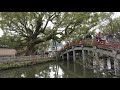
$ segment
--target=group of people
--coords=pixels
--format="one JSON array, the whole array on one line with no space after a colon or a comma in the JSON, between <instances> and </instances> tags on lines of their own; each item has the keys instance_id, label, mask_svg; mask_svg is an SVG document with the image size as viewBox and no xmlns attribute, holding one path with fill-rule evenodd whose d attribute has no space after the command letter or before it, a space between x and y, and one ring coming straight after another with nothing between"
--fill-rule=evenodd
<instances>
[{"instance_id":1,"label":"group of people","mask_svg":"<svg viewBox=\"0 0 120 90\"><path fill-rule=\"evenodd\" d=\"M96 39L98 43L101 43L103 40L108 43L111 42L115 42L116 40L115 36L111 34L106 34L103 39L100 32L96 35Z\"/></svg>"}]
</instances>

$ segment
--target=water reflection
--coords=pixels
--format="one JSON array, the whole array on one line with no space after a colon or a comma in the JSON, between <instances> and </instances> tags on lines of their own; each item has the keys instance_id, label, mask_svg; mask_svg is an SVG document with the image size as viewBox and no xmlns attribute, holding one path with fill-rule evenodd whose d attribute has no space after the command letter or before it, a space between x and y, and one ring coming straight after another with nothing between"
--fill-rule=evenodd
<instances>
[{"instance_id":1,"label":"water reflection","mask_svg":"<svg viewBox=\"0 0 120 90\"><path fill-rule=\"evenodd\" d=\"M64 62L59 62L47 63L43 65L41 64L42 65L37 65L21 68L8 70L2 71L0 71L0 78L101 78L99 77L105 78L110 76L107 76L103 71L102 73L98 72L95 68L94 70L92 69L87 68L83 66L79 63L73 63L72 61L66 62L68 61L62 61Z\"/></svg>"},{"instance_id":2,"label":"water reflection","mask_svg":"<svg viewBox=\"0 0 120 90\"><path fill-rule=\"evenodd\" d=\"M50 65L47 69L43 70L36 74L35 73L35 78L62 78L63 74L64 76L64 72L58 65L54 64L56 65Z\"/></svg>"},{"instance_id":3,"label":"water reflection","mask_svg":"<svg viewBox=\"0 0 120 90\"><path fill-rule=\"evenodd\" d=\"M25 74L21 74L21 77L24 78L27 76Z\"/></svg>"}]
</instances>

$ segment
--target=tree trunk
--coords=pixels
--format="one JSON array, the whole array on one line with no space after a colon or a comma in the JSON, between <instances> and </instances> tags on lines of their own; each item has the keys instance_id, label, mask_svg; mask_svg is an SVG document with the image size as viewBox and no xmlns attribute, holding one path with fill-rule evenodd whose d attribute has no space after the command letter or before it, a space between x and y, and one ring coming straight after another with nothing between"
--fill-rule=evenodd
<instances>
[{"instance_id":1,"label":"tree trunk","mask_svg":"<svg viewBox=\"0 0 120 90\"><path fill-rule=\"evenodd\" d=\"M28 56L33 54L33 51L35 44L33 44L32 42L28 44L25 55Z\"/></svg>"}]
</instances>

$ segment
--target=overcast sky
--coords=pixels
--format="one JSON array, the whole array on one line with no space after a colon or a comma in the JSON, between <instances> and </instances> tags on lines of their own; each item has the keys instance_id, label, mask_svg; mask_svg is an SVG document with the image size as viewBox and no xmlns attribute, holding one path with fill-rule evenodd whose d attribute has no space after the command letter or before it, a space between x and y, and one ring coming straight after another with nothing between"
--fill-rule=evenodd
<instances>
[{"instance_id":1,"label":"overcast sky","mask_svg":"<svg viewBox=\"0 0 120 90\"><path fill-rule=\"evenodd\" d=\"M114 14L113 18L120 16L120 12L115 12L115 16ZM4 35L3 34L3 32L0 28L0 36Z\"/></svg>"}]
</instances>

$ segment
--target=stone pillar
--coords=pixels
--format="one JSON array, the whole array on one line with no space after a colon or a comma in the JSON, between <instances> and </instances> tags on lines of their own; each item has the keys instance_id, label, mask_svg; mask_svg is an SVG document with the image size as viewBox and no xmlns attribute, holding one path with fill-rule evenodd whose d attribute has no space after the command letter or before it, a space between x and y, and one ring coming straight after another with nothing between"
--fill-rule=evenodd
<instances>
[{"instance_id":1,"label":"stone pillar","mask_svg":"<svg viewBox=\"0 0 120 90\"><path fill-rule=\"evenodd\" d=\"M75 63L76 59L76 53L74 49L73 51L73 60Z\"/></svg>"},{"instance_id":2,"label":"stone pillar","mask_svg":"<svg viewBox=\"0 0 120 90\"><path fill-rule=\"evenodd\" d=\"M69 61L69 53L67 51L67 61Z\"/></svg>"},{"instance_id":3,"label":"stone pillar","mask_svg":"<svg viewBox=\"0 0 120 90\"><path fill-rule=\"evenodd\" d=\"M75 63L76 59L76 53L74 49L74 46L72 46L73 54L73 60Z\"/></svg>"},{"instance_id":4,"label":"stone pillar","mask_svg":"<svg viewBox=\"0 0 120 90\"><path fill-rule=\"evenodd\" d=\"M80 61L81 57L81 50L80 50L78 56Z\"/></svg>"},{"instance_id":5,"label":"stone pillar","mask_svg":"<svg viewBox=\"0 0 120 90\"><path fill-rule=\"evenodd\" d=\"M108 57L107 60L107 68L108 70L111 69L111 64L110 57Z\"/></svg>"},{"instance_id":6,"label":"stone pillar","mask_svg":"<svg viewBox=\"0 0 120 90\"><path fill-rule=\"evenodd\" d=\"M93 58L93 68L96 69L96 68L97 64L96 66L97 62L95 58Z\"/></svg>"},{"instance_id":7,"label":"stone pillar","mask_svg":"<svg viewBox=\"0 0 120 90\"><path fill-rule=\"evenodd\" d=\"M85 55L84 46L82 44L81 48L82 46L82 54L83 66L85 66Z\"/></svg>"},{"instance_id":8,"label":"stone pillar","mask_svg":"<svg viewBox=\"0 0 120 90\"><path fill-rule=\"evenodd\" d=\"M104 59L100 59L100 64L99 62L100 68L100 70L104 70L104 66L105 62L104 64Z\"/></svg>"},{"instance_id":9,"label":"stone pillar","mask_svg":"<svg viewBox=\"0 0 120 90\"><path fill-rule=\"evenodd\" d=\"M100 69L99 66L100 64L98 56L97 47L95 46L93 46L93 51L95 56L94 57L96 61L95 62L96 65L95 65L98 71Z\"/></svg>"},{"instance_id":10,"label":"stone pillar","mask_svg":"<svg viewBox=\"0 0 120 90\"><path fill-rule=\"evenodd\" d=\"M85 52L83 48L82 50L82 58L84 62L85 60Z\"/></svg>"},{"instance_id":11,"label":"stone pillar","mask_svg":"<svg viewBox=\"0 0 120 90\"><path fill-rule=\"evenodd\" d=\"M117 51L115 50L113 50L113 52L114 64L115 75L117 75L119 72L119 65L117 57L116 59L117 53Z\"/></svg>"}]
</instances>

